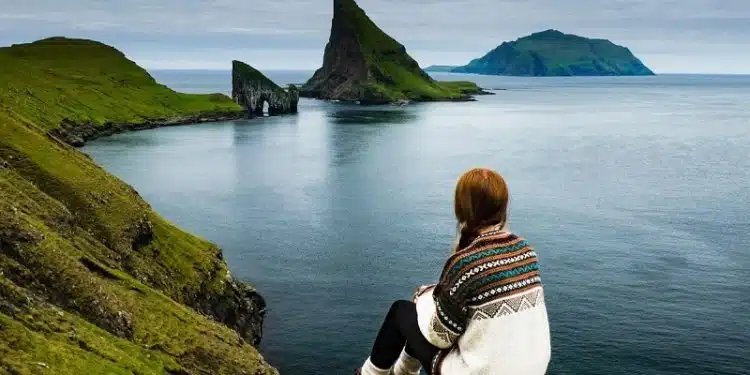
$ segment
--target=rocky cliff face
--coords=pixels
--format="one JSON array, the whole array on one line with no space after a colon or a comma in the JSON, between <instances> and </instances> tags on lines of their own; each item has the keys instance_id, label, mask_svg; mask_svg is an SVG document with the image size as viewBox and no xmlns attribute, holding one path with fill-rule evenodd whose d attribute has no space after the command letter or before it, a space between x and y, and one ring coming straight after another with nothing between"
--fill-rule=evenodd
<instances>
[{"instance_id":1,"label":"rocky cliff face","mask_svg":"<svg viewBox=\"0 0 750 375\"><path fill-rule=\"evenodd\" d=\"M456 100L469 99L466 93L444 85L435 81L419 67L418 63L408 55L404 46L389 36L378 27L353 0L333 0L333 14L330 37L325 49L323 65L301 89L301 96L322 99L356 101L365 104L377 104L408 100Z\"/></svg>"},{"instance_id":2,"label":"rocky cliff face","mask_svg":"<svg viewBox=\"0 0 750 375\"><path fill-rule=\"evenodd\" d=\"M286 91L283 89L260 72L245 63L233 60L232 79L232 97L235 102L243 107L247 110L250 117L261 116L264 114L264 103L268 103L268 115L275 115L297 113L299 97L299 92L295 85L289 85Z\"/></svg>"}]
</instances>

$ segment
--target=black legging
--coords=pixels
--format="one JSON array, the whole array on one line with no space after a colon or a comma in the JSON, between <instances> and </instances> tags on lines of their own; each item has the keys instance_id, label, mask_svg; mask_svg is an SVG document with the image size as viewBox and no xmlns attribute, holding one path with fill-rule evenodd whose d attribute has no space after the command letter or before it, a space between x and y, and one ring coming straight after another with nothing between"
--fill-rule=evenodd
<instances>
[{"instance_id":1,"label":"black legging","mask_svg":"<svg viewBox=\"0 0 750 375\"><path fill-rule=\"evenodd\" d=\"M431 375L431 362L439 350L425 339L418 327L416 307L415 302L400 300L393 303L377 335L370 357L372 364L382 369L387 369L394 365L404 347L406 348L406 353L420 361L427 374Z\"/></svg>"}]
</instances>

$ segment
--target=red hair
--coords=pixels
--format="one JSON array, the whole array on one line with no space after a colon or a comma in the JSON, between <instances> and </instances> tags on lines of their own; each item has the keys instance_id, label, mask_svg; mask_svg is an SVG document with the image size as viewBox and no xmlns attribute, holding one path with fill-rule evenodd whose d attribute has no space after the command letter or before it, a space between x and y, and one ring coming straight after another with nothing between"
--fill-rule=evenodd
<instances>
[{"instance_id":1,"label":"red hair","mask_svg":"<svg viewBox=\"0 0 750 375\"><path fill-rule=\"evenodd\" d=\"M460 237L457 249L462 249L469 245L479 234L481 229L494 225L502 227L507 223L509 195L507 184L501 175L494 171L484 168L474 168L463 174L459 180L455 192L455 216L461 228Z\"/></svg>"}]
</instances>

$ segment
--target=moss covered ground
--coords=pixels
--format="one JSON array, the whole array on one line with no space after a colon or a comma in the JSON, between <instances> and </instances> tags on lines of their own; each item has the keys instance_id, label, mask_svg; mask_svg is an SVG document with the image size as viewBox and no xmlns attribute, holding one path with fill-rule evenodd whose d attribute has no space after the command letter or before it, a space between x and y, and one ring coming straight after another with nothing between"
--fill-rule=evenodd
<instances>
[{"instance_id":1,"label":"moss covered ground","mask_svg":"<svg viewBox=\"0 0 750 375\"><path fill-rule=\"evenodd\" d=\"M154 212L133 188L103 170L85 155L49 134L64 120L97 125L216 111L238 111L242 110L224 95L190 95L177 93L155 82L148 74L114 48L91 41L58 38L0 49L0 152L0 374L275 374L259 353L235 331L190 307L226 292L232 281L217 246L181 230Z\"/></svg>"},{"instance_id":2,"label":"moss covered ground","mask_svg":"<svg viewBox=\"0 0 750 375\"><path fill-rule=\"evenodd\" d=\"M194 115L219 111L243 111L229 97L219 94L206 95L178 93L156 82L147 72L114 48L94 41L56 37L27 44L14 45L0 49L0 108L13 109L15 113L43 128L50 129L59 126L63 119L76 123L88 123L100 126L109 122L140 122L150 119L161 119L173 116Z\"/></svg>"},{"instance_id":3,"label":"moss covered ground","mask_svg":"<svg viewBox=\"0 0 750 375\"><path fill-rule=\"evenodd\" d=\"M353 0L342 0L347 21L353 23L353 29L357 30L357 34L360 45L369 69L374 74L374 79L365 84L365 88L390 101L405 100L431 101L438 100L460 100L467 98L467 89L479 91L479 87L471 82L463 82L463 89L453 84L446 84L434 80L420 68L417 62L408 55L404 46L379 28Z\"/></svg>"}]
</instances>

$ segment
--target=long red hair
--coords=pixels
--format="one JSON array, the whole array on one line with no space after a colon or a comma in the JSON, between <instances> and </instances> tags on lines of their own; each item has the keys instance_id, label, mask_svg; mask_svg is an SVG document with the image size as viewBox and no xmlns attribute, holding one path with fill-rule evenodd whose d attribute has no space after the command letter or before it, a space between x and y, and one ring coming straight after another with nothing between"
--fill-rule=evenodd
<instances>
[{"instance_id":1,"label":"long red hair","mask_svg":"<svg viewBox=\"0 0 750 375\"><path fill-rule=\"evenodd\" d=\"M462 249L469 245L480 233L481 229L491 226L504 227L507 222L509 197L508 187L503 177L497 172L484 168L474 168L463 174L458 181L455 193L455 215L460 227L460 237L458 242L457 249Z\"/></svg>"}]
</instances>

